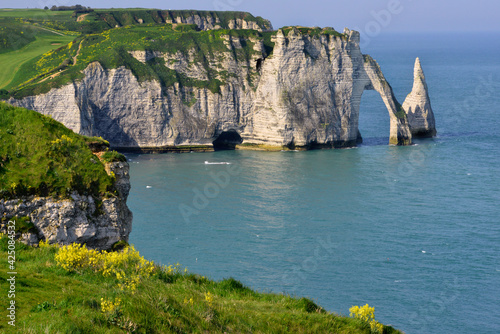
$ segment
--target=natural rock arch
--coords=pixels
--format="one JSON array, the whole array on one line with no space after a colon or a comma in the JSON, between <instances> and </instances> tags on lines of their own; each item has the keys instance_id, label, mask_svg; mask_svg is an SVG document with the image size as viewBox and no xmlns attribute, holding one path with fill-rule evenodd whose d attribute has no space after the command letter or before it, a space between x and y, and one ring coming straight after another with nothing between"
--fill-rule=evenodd
<instances>
[{"instance_id":1,"label":"natural rock arch","mask_svg":"<svg viewBox=\"0 0 500 334\"><path fill-rule=\"evenodd\" d=\"M412 141L412 136L406 114L403 108L394 95L392 88L383 75L379 66L373 58L367 55L363 55L364 65L362 73L366 76L364 80L368 79L363 89L364 90L374 90L379 93L389 113L390 119L390 127L389 144L394 145L410 145Z\"/></svg>"}]
</instances>

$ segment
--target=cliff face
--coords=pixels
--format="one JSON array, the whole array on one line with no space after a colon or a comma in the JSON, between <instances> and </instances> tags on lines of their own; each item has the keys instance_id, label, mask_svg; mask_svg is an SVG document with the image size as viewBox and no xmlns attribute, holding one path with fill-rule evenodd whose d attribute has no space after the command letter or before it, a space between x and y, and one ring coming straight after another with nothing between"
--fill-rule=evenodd
<instances>
[{"instance_id":1,"label":"cliff face","mask_svg":"<svg viewBox=\"0 0 500 334\"><path fill-rule=\"evenodd\" d=\"M122 240L127 241L132 227L132 212L127 208L126 202L130 188L129 177L129 165L125 162L106 163L106 171L115 173L116 179L115 186L120 196L95 200L92 196L84 196L73 193L70 199L59 200L51 197L32 197L10 200L0 199L0 208L5 222L14 217L28 217L35 227L19 235L21 240L30 245L35 245L42 240L65 245L70 244L74 242L84 244L91 248L100 249L109 249L116 242Z\"/></svg>"},{"instance_id":2,"label":"cliff face","mask_svg":"<svg viewBox=\"0 0 500 334\"><path fill-rule=\"evenodd\" d=\"M390 114L390 144L410 145L412 136L407 115L395 97L378 64L370 57L362 54L359 47L359 33L345 29L344 34L305 34L295 27L286 32L281 29L272 36L273 50L267 50L262 39L225 36L226 52L216 52L204 55L209 67L196 62L196 52L170 54L153 51L131 51L132 56L143 63L155 58L163 58L165 66L190 79L203 82L210 79L209 71L219 73L217 78L223 83L218 91L176 83L166 88L157 81L139 82L132 72L124 67L106 70L97 62L91 63L84 71L85 78L44 94L8 102L50 115L78 133L106 138L112 146L124 148L177 146L182 145L211 145L214 141L232 144L261 144L294 147L338 147L355 146L360 137L358 127L360 101L364 89L376 90L381 96ZM253 46L253 53L245 59L237 56L237 51L249 44Z\"/></svg>"},{"instance_id":3,"label":"cliff face","mask_svg":"<svg viewBox=\"0 0 500 334\"><path fill-rule=\"evenodd\" d=\"M225 22L222 22L221 18L217 14L219 12L203 12L188 14L182 12L178 13L174 11L163 11L164 21L165 23L182 24L196 24L199 30L234 29L250 29L260 31L269 31L273 30L271 23L267 20L261 19L260 25L257 20L241 18L233 18L229 19Z\"/></svg>"}]
</instances>

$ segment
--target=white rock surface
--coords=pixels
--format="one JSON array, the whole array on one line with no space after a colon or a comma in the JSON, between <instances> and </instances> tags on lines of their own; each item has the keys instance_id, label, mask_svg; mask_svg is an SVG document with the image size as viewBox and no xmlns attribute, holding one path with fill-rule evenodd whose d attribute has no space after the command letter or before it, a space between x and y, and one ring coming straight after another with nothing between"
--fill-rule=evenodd
<instances>
[{"instance_id":1,"label":"white rock surface","mask_svg":"<svg viewBox=\"0 0 500 334\"><path fill-rule=\"evenodd\" d=\"M403 104L403 107L406 112L411 132L414 137L432 137L436 135L435 121L434 114L431 107L430 99L428 93L428 89L423 71L420 62L419 58L416 58L414 69L414 81L412 91L406 98Z\"/></svg>"},{"instance_id":2,"label":"white rock surface","mask_svg":"<svg viewBox=\"0 0 500 334\"><path fill-rule=\"evenodd\" d=\"M138 60L143 63L145 63L148 61L157 57L162 57L163 55L161 52L157 51L142 51L136 50L138 51L129 51L130 56L131 55Z\"/></svg>"},{"instance_id":3,"label":"white rock surface","mask_svg":"<svg viewBox=\"0 0 500 334\"><path fill-rule=\"evenodd\" d=\"M174 12L167 11L169 16L165 21L167 23L180 24L178 23L187 24L196 24L199 30L214 30L221 29L221 23L219 18L215 15L208 13L205 15L201 15L195 14L187 16L175 16ZM260 31L271 31L273 30L272 26L270 22L264 19L264 23L261 27L257 22L239 18L237 19L228 20L226 28L233 29L252 29Z\"/></svg>"},{"instance_id":4,"label":"white rock surface","mask_svg":"<svg viewBox=\"0 0 500 334\"><path fill-rule=\"evenodd\" d=\"M13 217L28 217L35 226L37 233L25 233L21 236L21 240L30 245L38 244L39 240L47 240L51 243L57 243L63 245L67 245L74 242L84 244L90 248L101 249L108 249L116 242L122 240L127 241L132 228L132 214L125 203L130 189L129 176L129 165L125 162L117 162L106 165L107 172L114 171L117 180L116 185L119 195L118 197L100 199L101 203L97 203L92 196L83 196L73 193L70 199L59 200L51 197L33 197L10 200L0 199L0 211L7 221ZM0 230L4 230L6 226L2 226Z\"/></svg>"},{"instance_id":5,"label":"white rock surface","mask_svg":"<svg viewBox=\"0 0 500 334\"><path fill-rule=\"evenodd\" d=\"M114 147L130 148L143 147L160 147L176 145L210 145L222 132L237 131L244 143L263 144L281 146L315 146L338 147L355 146L359 136L358 125L361 96L365 89L374 89L379 92L388 109L390 117L390 144L405 145L411 143L411 136L406 117L378 65L371 57L362 55L359 46L359 32L346 30L343 36L325 35L316 36L304 35L294 27L286 36L281 29L273 38L275 44L272 54L267 56L262 41L248 40L227 36L226 43L229 52L221 52L206 56L211 69L219 72L219 79L226 82L216 94L206 88L182 87L177 83L169 87L162 87L158 81L138 82L130 70L123 67L106 71L99 63L92 63L84 70L85 78L42 95L9 102L49 115L81 134L104 137ZM195 80L207 80L206 67L193 61L194 51L187 54L163 54L167 66ZM237 56L242 43L255 42L253 49L257 51L248 58ZM220 69L227 71L223 79Z\"/></svg>"}]
</instances>

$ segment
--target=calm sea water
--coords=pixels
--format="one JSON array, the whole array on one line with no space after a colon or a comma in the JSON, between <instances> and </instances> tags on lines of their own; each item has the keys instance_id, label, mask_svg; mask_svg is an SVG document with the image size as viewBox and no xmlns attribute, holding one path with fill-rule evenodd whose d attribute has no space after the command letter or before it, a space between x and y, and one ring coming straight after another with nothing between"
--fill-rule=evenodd
<instances>
[{"instance_id":1,"label":"calm sea water","mask_svg":"<svg viewBox=\"0 0 500 334\"><path fill-rule=\"evenodd\" d=\"M359 126L366 143L356 149L297 152L253 152L239 151L206 153L151 155L130 155L132 189L128 203L135 216L130 240L145 257L164 264L179 262L191 271L217 279L231 276L260 291L285 292L311 298L328 310L343 314L353 305L375 305L377 319L409 333L500 333L500 34L443 34L438 35L385 35L374 40L362 50L377 59L401 102L411 89L414 59L419 55L427 79L439 134L435 139L418 141L411 147L388 147L389 117L380 97L375 92L364 92ZM205 164L205 160L232 164Z\"/></svg>"}]
</instances>

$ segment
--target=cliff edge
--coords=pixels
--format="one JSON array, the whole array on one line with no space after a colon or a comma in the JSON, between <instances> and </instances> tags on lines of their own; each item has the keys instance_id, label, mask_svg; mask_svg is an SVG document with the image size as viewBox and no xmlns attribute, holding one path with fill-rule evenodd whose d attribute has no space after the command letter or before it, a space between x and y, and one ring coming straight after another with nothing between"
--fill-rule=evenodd
<instances>
[{"instance_id":1,"label":"cliff edge","mask_svg":"<svg viewBox=\"0 0 500 334\"><path fill-rule=\"evenodd\" d=\"M98 249L110 249L117 241L127 241L132 225L132 214L125 203L130 189L129 174L129 167L123 156L106 150L109 144L98 138L88 138L75 134L61 124L47 117L26 109L15 108L0 102L0 137L3 142L0 152L0 231L6 234L8 221L15 221L16 237L25 243L31 245L38 244L41 240L64 245L76 242Z\"/></svg>"},{"instance_id":2,"label":"cliff edge","mask_svg":"<svg viewBox=\"0 0 500 334\"><path fill-rule=\"evenodd\" d=\"M285 27L276 31L254 30L254 26L234 25L235 29L199 30L201 22L195 26L181 23L165 23L144 28L137 25L107 30L98 34L83 36L70 45L43 56L39 63L50 64L55 68L25 81L11 92L9 103L28 108L53 117L78 133L89 136L100 136L109 141L112 147L131 150L173 150L185 147L224 149L265 146L290 148L353 147L362 140L358 128L361 98L364 90L375 90L381 95L390 116L389 145L410 145L413 135L422 135L421 115L428 121L427 128L432 128L430 107L423 71L416 69L414 89L403 107L396 99L392 89L375 60L360 52L360 33L346 29L341 34L332 28ZM59 60L69 56L75 60L60 68ZM34 67L27 72L41 72Z\"/></svg>"}]
</instances>

